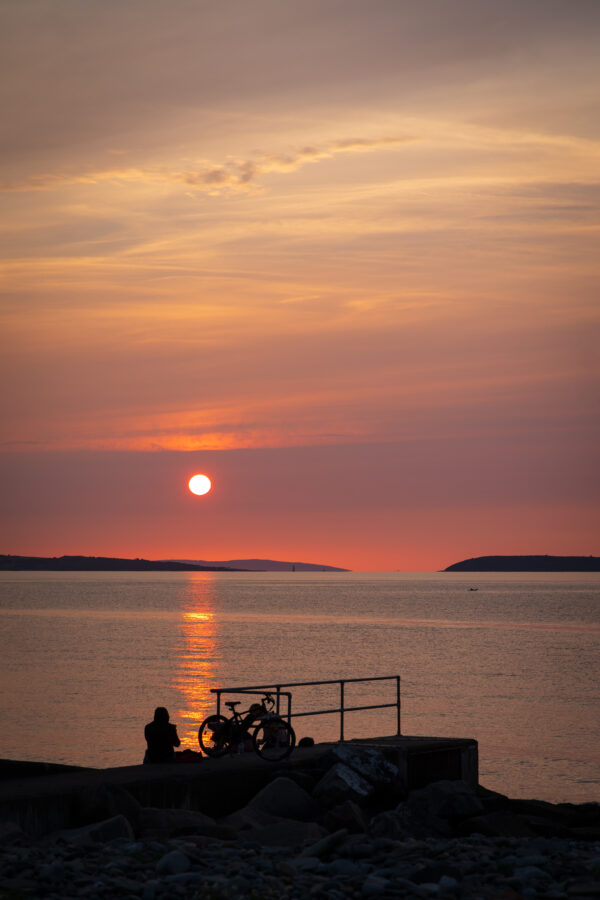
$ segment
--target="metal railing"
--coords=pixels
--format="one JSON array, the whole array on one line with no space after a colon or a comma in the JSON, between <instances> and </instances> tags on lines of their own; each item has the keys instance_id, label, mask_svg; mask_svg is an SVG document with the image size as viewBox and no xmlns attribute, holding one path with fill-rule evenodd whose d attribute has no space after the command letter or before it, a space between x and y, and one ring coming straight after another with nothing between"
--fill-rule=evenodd
<instances>
[{"instance_id":1,"label":"metal railing","mask_svg":"<svg viewBox=\"0 0 600 900\"><path fill-rule=\"evenodd\" d=\"M340 713L340 742L344 742L344 717L346 713L351 712L396 707L397 735L401 735L401 706L400 675L393 676L379 676L364 678L337 679L321 681L313 681L233 687L213 688L210 692L217 695L216 712L221 714L221 695L226 694L259 694L270 693L276 695L276 712L289 720L293 718ZM328 685L339 684L340 694L340 706L332 709L315 710L299 712L292 712L292 694L287 688ZM359 706L345 706L345 685L352 683L369 682L375 681L396 681L396 701L391 703L382 703ZM281 712L281 697L287 698L287 711Z\"/></svg>"}]
</instances>

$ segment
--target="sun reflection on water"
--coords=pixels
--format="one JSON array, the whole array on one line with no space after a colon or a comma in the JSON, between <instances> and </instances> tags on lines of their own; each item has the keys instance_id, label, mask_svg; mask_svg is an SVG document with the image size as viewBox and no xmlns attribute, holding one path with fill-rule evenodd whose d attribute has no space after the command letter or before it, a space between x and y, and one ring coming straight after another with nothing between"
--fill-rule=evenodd
<instances>
[{"instance_id":1,"label":"sun reflection on water","mask_svg":"<svg viewBox=\"0 0 600 900\"><path fill-rule=\"evenodd\" d=\"M181 706L178 711L178 731L183 748L198 749L197 733L201 721L215 709L215 698L209 689L216 686L215 679L217 664L221 657L217 636L217 628L215 614L215 580L212 573L194 573L189 576L186 599L182 608L181 629L183 641L179 656L179 665L173 683L181 695Z\"/></svg>"}]
</instances>

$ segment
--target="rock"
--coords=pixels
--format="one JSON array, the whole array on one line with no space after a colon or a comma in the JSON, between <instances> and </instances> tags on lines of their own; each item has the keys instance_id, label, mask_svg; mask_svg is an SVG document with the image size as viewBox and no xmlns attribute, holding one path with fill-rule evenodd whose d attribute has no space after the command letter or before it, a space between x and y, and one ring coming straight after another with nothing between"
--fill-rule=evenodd
<instances>
[{"instance_id":1,"label":"rock","mask_svg":"<svg viewBox=\"0 0 600 900\"><path fill-rule=\"evenodd\" d=\"M517 817L526 823L533 833L548 837L570 837L573 831L555 819L550 819L545 817L525 815L520 815Z\"/></svg>"},{"instance_id":2,"label":"rock","mask_svg":"<svg viewBox=\"0 0 600 900\"><path fill-rule=\"evenodd\" d=\"M508 796L486 788L482 785L477 785L475 788L475 795L482 801L485 811L488 812L495 811L499 809L507 809L510 803Z\"/></svg>"},{"instance_id":3,"label":"rock","mask_svg":"<svg viewBox=\"0 0 600 900\"><path fill-rule=\"evenodd\" d=\"M212 838L219 841L236 841L239 836L237 830L227 826L219 824L209 825L199 827L192 831L186 831L183 833L189 840L198 842L205 838Z\"/></svg>"},{"instance_id":4,"label":"rock","mask_svg":"<svg viewBox=\"0 0 600 900\"><path fill-rule=\"evenodd\" d=\"M158 889L159 889L160 883L158 880L153 879L148 881L144 884L142 894L142 900L154 900Z\"/></svg>"},{"instance_id":5,"label":"rock","mask_svg":"<svg viewBox=\"0 0 600 900\"><path fill-rule=\"evenodd\" d=\"M450 864L436 863L434 864L428 864L412 871L409 877L412 882L416 884L420 884L431 883L438 884L443 877L450 878L456 881L461 877L460 870Z\"/></svg>"},{"instance_id":6,"label":"rock","mask_svg":"<svg viewBox=\"0 0 600 900\"><path fill-rule=\"evenodd\" d=\"M304 849L300 855L302 857L321 857L327 854L347 837L348 832L345 828L324 837L316 843Z\"/></svg>"},{"instance_id":7,"label":"rock","mask_svg":"<svg viewBox=\"0 0 600 900\"><path fill-rule=\"evenodd\" d=\"M375 837L385 837L400 840L412 834L412 830L407 823L407 817L396 811L385 811L372 817L369 823L369 833Z\"/></svg>"},{"instance_id":8,"label":"rock","mask_svg":"<svg viewBox=\"0 0 600 900\"><path fill-rule=\"evenodd\" d=\"M349 799L356 801L365 801L372 792L372 784L355 771L343 763L337 763L326 772L314 789L313 796L326 806L335 806Z\"/></svg>"},{"instance_id":9,"label":"rock","mask_svg":"<svg viewBox=\"0 0 600 900\"><path fill-rule=\"evenodd\" d=\"M600 841L600 827L591 826L579 827L569 829L570 836L577 840L592 841Z\"/></svg>"},{"instance_id":10,"label":"rock","mask_svg":"<svg viewBox=\"0 0 600 900\"><path fill-rule=\"evenodd\" d=\"M119 838L126 838L133 841L134 833L131 824L124 815L118 815L111 818L75 829L67 829L58 831L49 836L49 840L62 840L73 843L106 842Z\"/></svg>"},{"instance_id":11,"label":"rock","mask_svg":"<svg viewBox=\"0 0 600 900\"><path fill-rule=\"evenodd\" d=\"M25 833L16 822L8 821L0 821L0 845L24 841L25 837Z\"/></svg>"},{"instance_id":12,"label":"rock","mask_svg":"<svg viewBox=\"0 0 600 900\"><path fill-rule=\"evenodd\" d=\"M447 892L456 892L459 886L459 881L457 878L444 874L440 879L438 883L440 890Z\"/></svg>"},{"instance_id":13,"label":"rock","mask_svg":"<svg viewBox=\"0 0 600 900\"><path fill-rule=\"evenodd\" d=\"M120 814L126 817L135 829L137 829L142 808L140 803L124 788L114 785L102 784L96 787L90 788L78 793L74 809L74 824L84 825L112 818Z\"/></svg>"},{"instance_id":14,"label":"rock","mask_svg":"<svg viewBox=\"0 0 600 900\"><path fill-rule=\"evenodd\" d=\"M218 820L219 826L230 828L238 832L246 832L249 830L277 824L283 821L283 817L277 816L257 808L251 808L247 806Z\"/></svg>"},{"instance_id":15,"label":"rock","mask_svg":"<svg viewBox=\"0 0 600 900\"><path fill-rule=\"evenodd\" d=\"M21 898L23 895L28 896L36 896L32 893L39 888L37 881L26 876L21 875L2 879L0 883L1 896L4 898Z\"/></svg>"},{"instance_id":16,"label":"rock","mask_svg":"<svg viewBox=\"0 0 600 900\"><path fill-rule=\"evenodd\" d=\"M445 819L428 814L427 807L416 806L412 809L405 803L401 803L394 811L385 811L372 817L368 829L369 833L375 837L399 840L410 838L447 837L453 834L453 830Z\"/></svg>"},{"instance_id":17,"label":"rock","mask_svg":"<svg viewBox=\"0 0 600 900\"><path fill-rule=\"evenodd\" d=\"M286 776L295 782L301 788L311 795L319 779L323 773L322 773L316 778L314 773L303 770L295 769L291 769L286 774Z\"/></svg>"},{"instance_id":18,"label":"rock","mask_svg":"<svg viewBox=\"0 0 600 900\"><path fill-rule=\"evenodd\" d=\"M184 853L179 850L173 850L166 854L157 862L156 867L157 873L166 875L170 874L174 875L186 872L190 869L191 865L189 858Z\"/></svg>"},{"instance_id":19,"label":"rock","mask_svg":"<svg viewBox=\"0 0 600 900\"><path fill-rule=\"evenodd\" d=\"M314 856L304 856L296 859L292 864L295 871L321 871L324 867L324 865L318 857Z\"/></svg>"},{"instance_id":20,"label":"rock","mask_svg":"<svg viewBox=\"0 0 600 900\"><path fill-rule=\"evenodd\" d=\"M351 833L358 833L365 832L367 826L365 817L361 809L356 803L351 800L347 800L327 812L323 820L324 826L330 831L335 831L345 827Z\"/></svg>"},{"instance_id":21,"label":"rock","mask_svg":"<svg viewBox=\"0 0 600 900\"><path fill-rule=\"evenodd\" d=\"M421 789L411 792L406 803L410 811L428 819L432 817L444 819L465 818L482 814L484 810L483 802L476 796L474 789L462 781L454 781L446 780L430 784Z\"/></svg>"},{"instance_id":22,"label":"rock","mask_svg":"<svg viewBox=\"0 0 600 900\"><path fill-rule=\"evenodd\" d=\"M477 833L486 836L531 837L535 834L522 818L507 811L498 811L464 820L457 828L460 834L473 834Z\"/></svg>"},{"instance_id":23,"label":"rock","mask_svg":"<svg viewBox=\"0 0 600 900\"><path fill-rule=\"evenodd\" d=\"M263 845L271 846L298 847L309 841L313 842L322 838L325 833L324 828L313 822L304 822L287 819L280 819L277 823L253 829L246 834L247 840Z\"/></svg>"},{"instance_id":24,"label":"rock","mask_svg":"<svg viewBox=\"0 0 600 900\"><path fill-rule=\"evenodd\" d=\"M150 833L154 836L161 834L168 837L178 834L202 833L205 828L212 828L216 826L215 820L198 811L183 809L164 809L148 807L141 809L139 820L139 829L141 834L146 836Z\"/></svg>"},{"instance_id":25,"label":"rock","mask_svg":"<svg viewBox=\"0 0 600 900\"><path fill-rule=\"evenodd\" d=\"M328 873L333 876L345 878L351 878L360 875L364 869L358 864L348 859L338 858L329 863L327 869Z\"/></svg>"},{"instance_id":26,"label":"rock","mask_svg":"<svg viewBox=\"0 0 600 900\"><path fill-rule=\"evenodd\" d=\"M57 862L46 864L41 866L39 870L39 876L43 881L60 882L64 880L66 874L66 870L64 864Z\"/></svg>"},{"instance_id":27,"label":"rock","mask_svg":"<svg viewBox=\"0 0 600 900\"><path fill-rule=\"evenodd\" d=\"M134 879L120 875L119 877L113 878L111 882L111 891L113 891L115 896L138 895L142 885Z\"/></svg>"},{"instance_id":28,"label":"rock","mask_svg":"<svg viewBox=\"0 0 600 900\"><path fill-rule=\"evenodd\" d=\"M596 881L592 882L581 882L571 885L567 888L567 893L569 897L580 898L589 898L589 900L597 900L600 896L600 881Z\"/></svg>"},{"instance_id":29,"label":"rock","mask_svg":"<svg viewBox=\"0 0 600 900\"><path fill-rule=\"evenodd\" d=\"M319 812L319 806L311 796L292 779L284 777L277 777L254 796L247 806L250 810L257 810L281 817L306 822L315 819Z\"/></svg>"},{"instance_id":30,"label":"rock","mask_svg":"<svg viewBox=\"0 0 600 900\"><path fill-rule=\"evenodd\" d=\"M513 877L520 882L528 882L533 880L546 879L550 877L547 873L542 870L537 866L531 865L519 867L514 870Z\"/></svg>"},{"instance_id":31,"label":"rock","mask_svg":"<svg viewBox=\"0 0 600 900\"><path fill-rule=\"evenodd\" d=\"M381 750L370 747L355 748L344 744L338 744L332 752L336 760L349 767L373 785L393 783L398 778L399 770L397 766L389 761Z\"/></svg>"},{"instance_id":32,"label":"rock","mask_svg":"<svg viewBox=\"0 0 600 900\"><path fill-rule=\"evenodd\" d=\"M370 875L364 880L361 890L362 895L367 896L375 896L384 894L389 884L389 880L374 875Z\"/></svg>"}]
</instances>

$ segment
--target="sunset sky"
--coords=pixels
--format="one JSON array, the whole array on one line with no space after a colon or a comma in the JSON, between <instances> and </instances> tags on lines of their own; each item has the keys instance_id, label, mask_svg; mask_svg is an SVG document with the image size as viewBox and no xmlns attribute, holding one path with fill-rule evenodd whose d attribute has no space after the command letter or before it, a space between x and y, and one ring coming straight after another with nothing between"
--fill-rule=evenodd
<instances>
[{"instance_id":1,"label":"sunset sky","mask_svg":"<svg viewBox=\"0 0 600 900\"><path fill-rule=\"evenodd\" d=\"M598 289L600 166L598 0L164 0L0 0L2 263L2 553L45 555L81 554L214 559L257 556L331 564L360 570L432 570L469 556L500 553L599 554L598 498ZM189 494L186 480L197 471L212 476L214 488L205 498Z\"/></svg>"}]
</instances>

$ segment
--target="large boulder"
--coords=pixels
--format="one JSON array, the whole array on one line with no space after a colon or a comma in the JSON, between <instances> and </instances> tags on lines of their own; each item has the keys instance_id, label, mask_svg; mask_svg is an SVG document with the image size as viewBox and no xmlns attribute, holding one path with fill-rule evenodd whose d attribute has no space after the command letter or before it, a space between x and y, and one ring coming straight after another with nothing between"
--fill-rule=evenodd
<instances>
[{"instance_id":1,"label":"large boulder","mask_svg":"<svg viewBox=\"0 0 600 900\"><path fill-rule=\"evenodd\" d=\"M74 829L66 829L55 832L50 836L50 840L60 840L70 843L80 844L108 842L116 838L134 839L134 832L131 824L125 816L120 814L111 818Z\"/></svg>"},{"instance_id":2,"label":"large boulder","mask_svg":"<svg viewBox=\"0 0 600 900\"><path fill-rule=\"evenodd\" d=\"M329 834L325 834L316 842L305 847L300 854L300 858L321 858L326 856L332 852L340 844L348 838L348 832L345 828Z\"/></svg>"},{"instance_id":3,"label":"large boulder","mask_svg":"<svg viewBox=\"0 0 600 900\"><path fill-rule=\"evenodd\" d=\"M462 781L440 781L411 792L407 800L401 803L393 810L374 815L369 824L369 832L375 836L396 839L438 837L450 836L454 833L457 823L474 816L481 815L485 810L482 802L476 795L474 789Z\"/></svg>"},{"instance_id":4,"label":"large boulder","mask_svg":"<svg viewBox=\"0 0 600 900\"><path fill-rule=\"evenodd\" d=\"M298 821L312 821L319 815L319 806L311 796L292 779L285 777L277 777L258 792L247 805L247 809Z\"/></svg>"},{"instance_id":5,"label":"large boulder","mask_svg":"<svg viewBox=\"0 0 600 900\"><path fill-rule=\"evenodd\" d=\"M410 810L406 804L399 804L395 810L383 811L371 818L368 829L370 836L395 840L424 839L431 837L451 837L453 830L447 821L441 818L427 815L418 811Z\"/></svg>"},{"instance_id":6,"label":"large boulder","mask_svg":"<svg viewBox=\"0 0 600 900\"><path fill-rule=\"evenodd\" d=\"M386 758L382 750L374 747L353 747L346 744L338 744L333 748L332 753L336 761L347 766L373 785L384 785L393 783L398 779L399 773L398 767Z\"/></svg>"},{"instance_id":7,"label":"large boulder","mask_svg":"<svg viewBox=\"0 0 600 900\"><path fill-rule=\"evenodd\" d=\"M286 820L282 817L274 815L258 808L252 808L247 806L219 819L218 824L224 827L246 832L251 829L261 828L269 825L273 825Z\"/></svg>"},{"instance_id":8,"label":"large boulder","mask_svg":"<svg viewBox=\"0 0 600 900\"><path fill-rule=\"evenodd\" d=\"M141 811L139 836L145 838L166 839L178 835L195 835L227 839L235 838L236 832L231 829L217 825L215 820L198 811L181 809L143 808Z\"/></svg>"},{"instance_id":9,"label":"large boulder","mask_svg":"<svg viewBox=\"0 0 600 900\"><path fill-rule=\"evenodd\" d=\"M348 799L358 803L366 801L372 792L372 784L355 771L344 763L338 762L328 770L318 783L313 792L313 797L327 807L332 807L338 805Z\"/></svg>"},{"instance_id":10,"label":"large boulder","mask_svg":"<svg viewBox=\"0 0 600 900\"><path fill-rule=\"evenodd\" d=\"M423 788L411 792L406 803L408 809L415 815L421 818L429 819L433 818L449 820L466 818L483 814L485 810L482 802L476 795L474 788L459 780L453 781L445 780L430 784Z\"/></svg>"},{"instance_id":11,"label":"large boulder","mask_svg":"<svg viewBox=\"0 0 600 900\"><path fill-rule=\"evenodd\" d=\"M349 833L361 833L366 831L367 824L365 816L361 808L353 800L345 800L344 802L334 807L326 813L323 819L323 824L331 833L345 828Z\"/></svg>"},{"instance_id":12,"label":"large boulder","mask_svg":"<svg viewBox=\"0 0 600 900\"><path fill-rule=\"evenodd\" d=\"M142 807L135 797L125 789L117 785L99 784L78 792L74 808L74 825L87 825L120 815L125 816L135 830L137 830Z\"/></svg>"}]
</instances>

